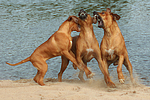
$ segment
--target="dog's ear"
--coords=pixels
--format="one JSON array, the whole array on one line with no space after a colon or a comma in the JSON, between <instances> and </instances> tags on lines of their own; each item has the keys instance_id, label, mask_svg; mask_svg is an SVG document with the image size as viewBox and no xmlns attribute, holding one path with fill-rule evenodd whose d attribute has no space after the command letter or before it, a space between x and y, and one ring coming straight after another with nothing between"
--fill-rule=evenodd
<instances>
[{"instance_id":1,"label":"dog's ear","mask_svg":"<svg viewBox=\"0 0 150 100\"><path fill-rule=\"evenodd\" d=\"M111 12L110 8L107 8L106 11L107 12L111 13Z\"/></svg>"},{"instance_id":2,"label":"dog's ear","mask_svg":"<svg viewBox=\"0 0 150 100\"><path fill-rule=\"evenodd\" d=\"M73 21L78 24L79 22L78 21L78 17L74 16L68 16L70 17L66 20L69 21Z\"/></svg>"},{"instance_id":3,"label":"dog's ear","mask_svg":"<svg viewBox=\"0 0 150 100\"><path fill-rule=\"evenodd\" d=\"M67 20L67 21L71 21L72 20L72 16L69 16Z\"/></svg>"},{"instance_id":4,"label":"dog's ear","mask_svg":"<svg viewBox=\"0 0 150 100\"><path fill-rule=\"evenodd\" d=\"M119 20L121 17L119 15L111 13L113 17L113 20Z\"/></svg>"},{"instance_id":5,"label":"dog's ear","mask_svg":"<svg viewBox=\"0 0 150 100\"><path fill-rule=\"evenodd\" d=\"M78 17L74 16L72 16L72 20L77 24L79 24L79 22Z\"/></svg>"},{"instance_id":6,"label":"dog's ear","mask_svg":"<svg viewBox=\"0 0 150 100\"><path fill-rule=\"evenodd\" d=\"M119 20L121 17L119 15L111 13L111 12L110 8L107 8L106 12L108 12L113 16L113 20Z\"/></svg>"}]
</instances>

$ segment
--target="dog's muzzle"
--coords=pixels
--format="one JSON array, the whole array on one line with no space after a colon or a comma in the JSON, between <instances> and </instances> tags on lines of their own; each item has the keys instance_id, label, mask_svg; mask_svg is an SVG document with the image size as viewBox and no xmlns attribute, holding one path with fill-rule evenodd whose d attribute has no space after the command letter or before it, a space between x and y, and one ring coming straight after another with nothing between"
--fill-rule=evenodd
<instances>
[{"instance_id":1,"label":"dog's muzzle","mask_svg":"<svg viewBox=\"0 0 150 100\"><path fill-rule=\"evenodd\" d=\"M104 26L104 24L102 19L99 14L95 11L93 13L94 18L96 18L98 22L98 26L99 28L103 28Z\"/></svg>"},{"instance_id":2,"label":"dog's muzzle","mask_svg":"<svg viewBox=\"0 0 150 100\"><path fill-rule=\"evenodd\" d=\"M98 13L95 11L93 12L93 16L96 20L98 16Z\"/></svg>"},{"instance_id":3,"label":"dog's muzzle","mask_svg":"<svg viewBox=\"0 0 150 100\"><path fill-rule=\"evenodd\" d=\"M81 20L85 20L87 17L87 13L82 9L81 9L78 15Z\"/></svg>"}]
</instances>

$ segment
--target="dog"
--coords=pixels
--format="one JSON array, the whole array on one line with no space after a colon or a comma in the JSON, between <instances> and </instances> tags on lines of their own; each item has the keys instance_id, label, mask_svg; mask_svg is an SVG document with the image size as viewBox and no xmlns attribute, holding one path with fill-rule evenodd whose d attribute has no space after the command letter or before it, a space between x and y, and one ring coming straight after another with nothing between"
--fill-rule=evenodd
<instances>
[{"instance_id":1,"label":"dog","mask_svg":"<svg viewBox=\"0 0 150 100\"><path fill-rule=\"evenodd\" d=\"M96 38L93 30L93 26L92 23L96 23L98 21L94 18L93 18L82 9L81 9L78 15L79 15L80 21L79 19L80 28L81 26L81 31L79 35L80 36L77 36L73 37L73 43L72 48L71 50L76 58L78 63L81 64L79 63L87 65L87 61L88 63L91 59L95 58L97 61L100 69L104 75L104 78L106 82L107 86L111 87L115 87L115 85L110 79L108 74L106 74L106 72L103 68L104 65L103 64L101 57L101 52L99 46L99 44ZM62 75L65 70L66 69L68 64L69 64L69 59L65 58L67 57L62 57L62 62L61 69L58 75L58 79L61 83L62 79ZM78 76L80 80L84 82L85 81L83 77L84 71L82 70L80 70L79 75L80 76ZM75 64L74 67L75 69Z\"/></svg>"},{"instance_id":2,"label":"dog","mask_svg":"<svg viewBox=\"0 0 150 100\"><path fill-rule=\"evenodd\" d=\"M45 42L35 49L35 51L27 58L18 63L14 64L11 64L6 62L6 64L8 64L12 66L14 66L30 61L33 65L36 69L37 67L37 73L35 77L34 76L34 81L40 85L42 86L46 84L43 83L43 79L47 71L48 67L46 60L47 60L54 57L59 56L63 56L70 60L71 61L80 69L83 69L82 66L79 66L75 58L70 51L72 50L70 50L72 46L72 41L71 32L74 31L80 32L80 30L81 30L79 26L78 21L79 18L75 16L69 16L69 18L65 21L62 24L56 32ZM90 74L91 72L91 71L85 68L86 72ZM88 77L88 74L87 75Z\"/></svg>"},{"instance_id":3,"label":"dog","mask_svg":"<svg viewBox=\"0 0 150 100\"><path fill-rule=\"evenodd\" d=\"M111 64L114 63L114 65L118 65L117 70L119 82L123 84L125 81L122 71L122 64L124 64L129 72L130 73L130 77L132 82L134 81L132 69L132 66L129 60L128 53L125 44L124 38L120 30L116 21L117 19L118 21L121 17L119 15L115 14L114 15L108 7L107 10L100 13L95 11L93 13L98 22L98 26L99 28L103 28L104 32L104 34L103 38L101 42L100 48L102 57L102 60L104 64L105 68L108 74L108 69Z\"/></svg>"}]
</instances>

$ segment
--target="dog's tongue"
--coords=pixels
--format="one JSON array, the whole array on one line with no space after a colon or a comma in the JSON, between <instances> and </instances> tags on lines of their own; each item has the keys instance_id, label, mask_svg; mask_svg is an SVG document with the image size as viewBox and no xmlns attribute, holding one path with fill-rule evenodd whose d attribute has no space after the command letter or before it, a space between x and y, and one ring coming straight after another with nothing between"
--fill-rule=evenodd
<instances>
[{"instance_id":1,"label":"dog's tongue","mask_svg":"<svg viewBox=\"0 0 150 100\"><path fill-rule=\"evenodd\" d=\"M98 21L98 26L102 26L102 21Z\"/></svg>"}]
</instances>

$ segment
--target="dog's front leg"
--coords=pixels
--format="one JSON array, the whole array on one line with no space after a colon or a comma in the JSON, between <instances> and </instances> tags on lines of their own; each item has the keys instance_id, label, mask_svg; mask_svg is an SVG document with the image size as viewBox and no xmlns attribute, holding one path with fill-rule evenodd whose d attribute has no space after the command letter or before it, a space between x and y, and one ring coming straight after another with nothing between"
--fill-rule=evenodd
<instances>
[{"instance_id":1,"label":"dog's front leg","mask_svg":"<svg viewBox=\"0 0 150 100\"><path fill-rule=\"evenodd\" d=\"M70 49L69 53L75 58L75 55ZM73 63L73 67L76 71L77 67L75 64L74 65Z\"/></svg>"},{"instance_id":2,"label":"dog's front leg","mask_svg":"<svg viewBox=\"0 0 150 100\"><path fill-rule=\"evenodd\" d=\"M63 55L67 58L76 66L80 69L81 69L76 60L75 57L74 57L67 51L62 51L62 55Z\"/></svg>"},{"instance_id":3,"label":"dog's front leg","mask_svg":"<svg viewBox=\"0 0 150 100\"><path fill-rule=\"evenodd\" d=\"M83 62L81 58L79 51L76 56L77 61L80 67L80 70L85 72L87 78L92 78L94 75L95 74L91 72Z\"/></svg>"},{"instance_id":4,"label":"dog's front leg","mask_svg":"<svg viewBox=\"0 0 150 100\"><path fill-rule=\"evenodd\" d=\"M119 82L123 84L125 80L122 72L122 65L124 61L124 56L122 55L119 56L119 61L117 69L118 76Z\"/></svg>"},{"instance_id":5,"label":"dog's front leg","mask_svg":"<svg viewBox=\"0 0 150 100\"><path fill-rule=\"evenodd\" d=\"M106 83L108 87L115 88L116 87L114 83L112 81L109 76L108 68L108 64L106 59L103 59L102 61L103 67L104 65L103 70L104 78Z\"/></svg>"}]
</instances>

